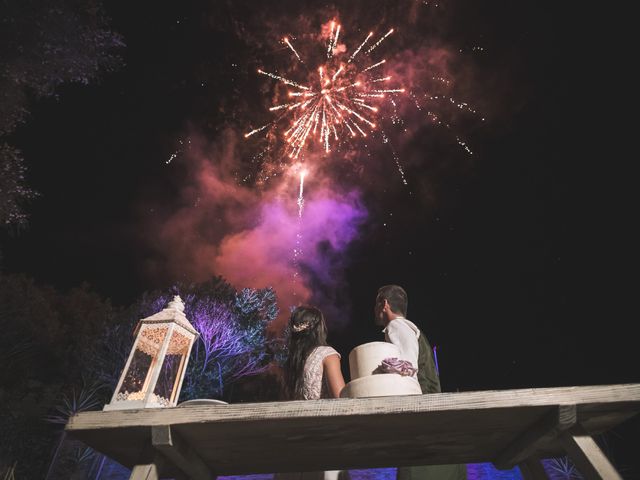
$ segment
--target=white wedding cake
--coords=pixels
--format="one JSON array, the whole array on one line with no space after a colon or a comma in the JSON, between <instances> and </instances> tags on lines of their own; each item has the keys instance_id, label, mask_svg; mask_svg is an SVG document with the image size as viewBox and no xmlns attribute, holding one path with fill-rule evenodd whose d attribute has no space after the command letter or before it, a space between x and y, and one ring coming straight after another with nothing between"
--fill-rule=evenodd
<instances>
[{"instance_id":1,"label":"white wedding cake","mask_svg":"<svg viewBox=\"0 0 640 480\"><path fill-rule=\"evenodd\" d=\"M349 364L351 381L347 383L341 393L342 398L355 398L422 394L421 388L415 377L401 375L397 373L373 373L382 363L387 358L400 358L400 353L398 347L388 342L371 342L356 347L349 353Z\"/></svg>"}]
</instances>

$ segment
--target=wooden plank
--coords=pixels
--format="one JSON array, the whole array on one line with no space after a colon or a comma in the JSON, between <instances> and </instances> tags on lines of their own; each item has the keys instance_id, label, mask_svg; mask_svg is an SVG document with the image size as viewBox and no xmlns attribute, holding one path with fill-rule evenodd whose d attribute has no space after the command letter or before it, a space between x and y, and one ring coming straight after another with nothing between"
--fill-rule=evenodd
<instances>
[{"instance_id":1,"label":"wooden plank","mask_svg":"<svg viewBox=\"0 0 640 480\"><path fill-rule=\"evenodd\" d=\"M560 405L555 407L538 422L521 433L493 462L497 469L510 469L533 455L543 447L556 438L563 432L574 426L577 420L577 409L575 405Z\"/></svg>"},{"instance_id":2,"label":"wooden plank","mask_svg":"<svg viewBox=\"0 0 640 480\"><path fill-rule=\"evenodd\" d=\"M521 473L524 480L548 480L548 476L545 471L543 466L539 459L531 457L522 462L518 465Z\"/></svg>"},{"instance_id":3,"label":"wooden plank","mask_svg":"<svg viewBox=\"0 0 640 480\"><path fill-rule=\"evenodd\" d=\"M634 410L640 400L640 384L584 387L571 387L452 393L371 398L259 403L249 404L192 406L181 408L144 409L135 411L83 412L71 418L67 426L68 431L139 425L159 425L202 422L231 421L250 421L256 419L272 419L300 417L367 415L481 409L526 406L548 406L566 404L635 404Z\"/></svg>"},{"instance_id":4,"label":"wooden plank","mask_svg":"<svg viewBox=\"0 0 640 480\"><path fill-rule=\"evenodd\" d=\"M152 443L153 447L163 454L171 463L187 475L189 479L198 480L212 480L216 477L190 446L180 439L180 437L172 430L170 426L154 426L152 429Z\"/></svg>"},{"instance_id":5,"label":"wooden plank","mask_svg":"<svg viewBox=\"0 0 640 480\"><path fill-rule=\"evenodd\" d=\"M135 454L144 443L151 445L151 427L167 425L187 443L209 468L219 475L262 473L445 464L475 463L495 460L518 436L564 404L576 404L580 424L597 426L597 431L588 427L589 434L603 432L640 411L640 384L626 385L433 394L411 396L227 405L205 405L159 409L81 413L72 418L67 427L70 434L126 466L138 463ZM564 450L558 439L540 447L534 456L541 458L564 455Z\"/></svg>"},{"instance_id":6,"label":"wooden plank","mask_svg":"<svg viewBox=\"0 0 640 480\"><path fill-rule=\"evenodd\" d=\"M586 433L582 428L579 427L570 432L566 432L560 437L568 455L583 476L588 480L622 480L622 478L598 446L591 436Z\"/></svg>"}]
</instances>

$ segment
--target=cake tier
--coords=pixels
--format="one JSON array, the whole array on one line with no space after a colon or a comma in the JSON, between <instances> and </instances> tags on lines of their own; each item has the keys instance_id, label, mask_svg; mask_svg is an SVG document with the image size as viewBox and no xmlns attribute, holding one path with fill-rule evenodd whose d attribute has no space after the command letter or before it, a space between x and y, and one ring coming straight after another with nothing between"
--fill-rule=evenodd
<instances>
[{"instance_id":1,"label":"cake tier","mask_svg":"<svg viewBox=\"0 0 640 480\"><path fill-rule=\"evenodd\" d=\"M343 398L354 398L373 397L403 395L418 395L422 393L420 386L415 378L392 373L390 374L378 374L356 379L348 383L343 389L340 396Z\"/></svg>"},{"instance_id":2,"label":"cake tier","mask_svg":"<svg viewBox=\"0 0 640 480\"><path fill-rule=\"evenodd\" d=\"M394 357L398 358L400 354L398 347L393 344L386 342L370 342L356 347L350 352L349 357L350 378L353 380L365 377L371 376L374 370L381 364L384 359Z\"/></svg>"}]
</instances>

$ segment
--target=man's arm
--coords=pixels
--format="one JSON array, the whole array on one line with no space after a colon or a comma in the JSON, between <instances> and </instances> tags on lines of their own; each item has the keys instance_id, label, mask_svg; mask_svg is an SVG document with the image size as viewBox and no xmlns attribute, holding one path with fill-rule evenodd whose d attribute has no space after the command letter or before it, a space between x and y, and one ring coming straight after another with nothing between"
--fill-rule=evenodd
<instances>
[{"instance_id":1,"label":"man's arm","mask_svg":"<svg viewBox=\"0 0 640 480\"><path fill-rule=\"evenodd\" d=\"M387 340L397 346L400 351L400 358L409 361L417 370L418 366L419 345L415 333L410 327L400 320L392 320L388 325L386 331Z\"/></svg>"}]
</instances>

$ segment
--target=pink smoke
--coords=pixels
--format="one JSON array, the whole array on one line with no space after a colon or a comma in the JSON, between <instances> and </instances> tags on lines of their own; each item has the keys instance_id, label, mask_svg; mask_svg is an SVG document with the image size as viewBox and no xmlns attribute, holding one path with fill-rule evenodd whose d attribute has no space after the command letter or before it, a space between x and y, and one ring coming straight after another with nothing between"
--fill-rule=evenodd
<instances>
[{"instance_id":1,"label":"pink smoke","mask_svg":"<svg viewBox=\"0 0 640 480\"><path fill-rule=\"evenodd\" d=\"M240 164L236 135L228 130L218 144L194 147L190 158L182 157L189 162L191 171L182 193L182 206L170 214L154 228L159 232L156 247L164 259L154 267L152 273L190 281L201 281L219 274L237 288L251 287L256 288L273 287L277 294L282 318L287 317L290 307L317 300L328 302L333 297L326 292L341 286L342 270L347 261L345 250L357 237L366 214L357 191L341 191L326 174L314 171L306 189L303 213L299 218L297 201L299 177L295 174L280 176L266 189L239 184L234 169ZM315 295L316 289L322 289L322 298ZM333 305L317 305L331 310ZM294 248L301 252L294 258ZM334 324L342 321L334 316Z\"/></svg>"}]
</instances>

